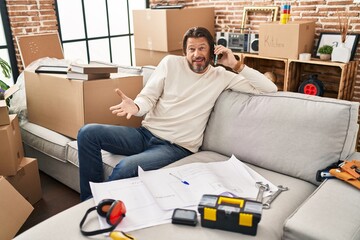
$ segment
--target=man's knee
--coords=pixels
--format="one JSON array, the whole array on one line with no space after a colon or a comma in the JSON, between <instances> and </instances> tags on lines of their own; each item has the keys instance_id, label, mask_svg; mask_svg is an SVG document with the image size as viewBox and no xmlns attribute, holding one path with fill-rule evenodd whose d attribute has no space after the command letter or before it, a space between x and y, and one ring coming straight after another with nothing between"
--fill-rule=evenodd
<instances>
[{"instance_id":1,"label":"man's knee","mask_svg":"<svg viewBox=\"0 0 360 240\"><path fill-rule=\"evenodd\" d=\"M92 124L87 124L83 126L83 127L79 129L77 137L77 141L79 142L80 140L80 143L83 139L88 138L92 136L94 136L94 134L97 130L99 126L99 124L90 123Z\"/></svg>"}]
</instances>

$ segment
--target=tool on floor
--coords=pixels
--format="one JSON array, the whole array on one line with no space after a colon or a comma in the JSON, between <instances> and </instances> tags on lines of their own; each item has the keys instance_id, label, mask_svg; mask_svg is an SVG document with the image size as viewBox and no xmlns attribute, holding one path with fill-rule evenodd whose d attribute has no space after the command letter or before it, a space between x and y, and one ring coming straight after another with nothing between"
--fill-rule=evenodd
<instances>
[{"instance_id":1,"label":"tool on floor","mask_svg":"<svg viewBox=\"0 0 360 240\"><path fill-rule=\"evenodd\" d=\"M264 192L269 190L270 188L268 184L265 184L261 182L256 182L256 187L260 188L259 189L259 191L257 195L256 200L257 201L261 203L262 203Z\"/></svg>"},{"instance_id":2,"label":"tool on floor","mask_svg":"<svg viewBox=\"0 0 360 240\"><path fill-rule=\"evenodd\" d=\"M244 198L213 195L206 194L202 196L202 197L198 206L198 211L201 215L201 226L203 227L220 229L230 231L237 232L249 235L256 235L257 231L257 226L261 219L262 209L262 203L257 201L245 199Z\"/></svg>"},{"instance_id":3,"label":"tool on floor","mask_svg":"<svg viewBox=\"0 0 360 240\"><path fill-rule=\"evenodd\" d=\"M279 196L281 192L289 190L288 189L288 187L284 187L281 185L277 186L278 188L278 190L263 204L263 208L268 209L270 208L271 204L277 197L278 196Z\"/></svg>"}]
</instances>

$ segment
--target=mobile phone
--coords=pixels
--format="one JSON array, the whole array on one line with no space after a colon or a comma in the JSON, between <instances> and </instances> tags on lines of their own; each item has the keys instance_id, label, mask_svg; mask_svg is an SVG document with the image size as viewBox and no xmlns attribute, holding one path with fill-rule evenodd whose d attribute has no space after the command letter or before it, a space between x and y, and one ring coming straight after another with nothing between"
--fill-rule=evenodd
<instances>
[{"instance_id":1,"label":"mobile phone","mask_svg":"<svg viewBox=\"0 0 360 240\"><path fill-rule=\"evenodd\" d=\"M172 217L172 223L175 224L181 224L185 225L196 226L197 222L197 212L193 210L183 209L179 208L175 208L177 209L174 209Z\"/></svg>"}]
</instances>

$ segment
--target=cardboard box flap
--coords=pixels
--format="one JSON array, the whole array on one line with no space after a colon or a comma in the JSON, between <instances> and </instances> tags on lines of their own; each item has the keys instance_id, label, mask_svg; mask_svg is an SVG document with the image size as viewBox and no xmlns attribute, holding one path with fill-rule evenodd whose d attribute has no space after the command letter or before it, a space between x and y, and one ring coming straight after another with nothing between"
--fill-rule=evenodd
<instances>
[{"instance_id":1,"label":"cardboard box flap","mask_svg":"<svg viewBox=\"0 0 360 240\"><path fill-rule=\"evenodd\" d=\"M0 235L0 239L12 239L16 234L28 217L33 210L33 208L30 203L25 200L22 195L15 190L12 186L4 177L0 176L0 224L1 228Z\"/></svg>"},{"instance_id":2,"label":"cardboard box flap","mask_svg":"<svg viewBox=\"0 0 360 240\"><path fill-rule=\"evenodd\" d=\"M16 85L11 86L9 89L6 90L4 95L5 99L5 100L11 96L12 95L19 90L19 87Z\"/></svg>"}]
</instances>

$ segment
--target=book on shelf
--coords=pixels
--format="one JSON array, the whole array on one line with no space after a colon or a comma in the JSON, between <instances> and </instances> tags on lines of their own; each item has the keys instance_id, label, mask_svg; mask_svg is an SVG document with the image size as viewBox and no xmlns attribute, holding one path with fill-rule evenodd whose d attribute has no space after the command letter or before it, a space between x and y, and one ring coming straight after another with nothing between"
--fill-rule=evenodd
<instances>
[{"instance_id":1,"label":"book on shelf","mask_svg":"<svg viewBox=\"0 0 360 240\"><path fill-rule=\"evenodd\" d=\"M118 71L118 66L114 64L96 61L90 61L90 63L86 64L80 64L74 63L70 64L70 71L80 73L117 73Z\"/></svg>"},{"instance_id":2,"label":"book on shelf","mask_svg":"<svg viewBox=\"0 0 360 240\"><path fill-rule=\"evenodd\" d=\"M68 79L79 80L90 80L105 79L109 79L110 77L110 73L81 73L69 71L67 73L67 77Z\"/></svg>"}]
</instances>

